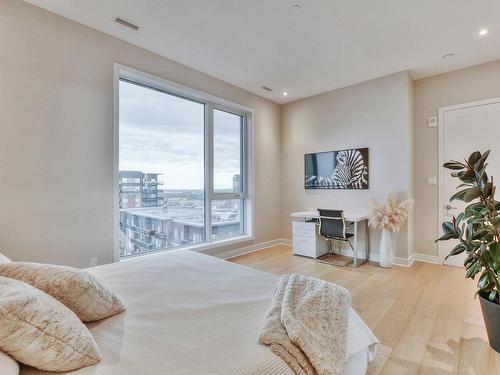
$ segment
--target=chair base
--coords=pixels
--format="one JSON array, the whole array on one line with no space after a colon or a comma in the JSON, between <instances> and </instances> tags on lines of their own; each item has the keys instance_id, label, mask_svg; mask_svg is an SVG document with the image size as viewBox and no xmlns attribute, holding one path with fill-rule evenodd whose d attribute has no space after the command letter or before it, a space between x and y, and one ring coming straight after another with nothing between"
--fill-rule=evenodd
<instances>
[{"instance_id":1,"label":"chair base","mask_svg":"<svg viewBox=\"0 0 500 375\"><path fill-rule=\"evenodd\" d=\"M356 265L354 265L354 258L352 257L329 253L328 253L316 258L317 262L338 266L343 267L350 266L354 268L358 267L367 261L367 259L357 259Z\"/></svg>"},{"instance_id":2,"label":"chair base","mask_svg":"<svg viewBox=\"0 0 500 375\"><path fill-rule=\"evenodd\" d=\"M321 256L316 259L318 262L337 266L345 267L353 263L353 258L351 257L335 254L328 254L328 253Z\"/></svg>"}]
</instances>

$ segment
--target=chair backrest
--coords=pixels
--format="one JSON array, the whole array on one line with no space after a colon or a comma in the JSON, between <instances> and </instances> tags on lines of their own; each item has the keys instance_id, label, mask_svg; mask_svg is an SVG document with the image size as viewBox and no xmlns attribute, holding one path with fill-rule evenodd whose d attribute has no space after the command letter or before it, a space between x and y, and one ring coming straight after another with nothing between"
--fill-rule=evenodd
<instances>
[{"instance_id":1,"label":"chair backrest","mask_svg":"<svg viewBox=\"0 0 500 375\"><path fill-rule=\"evenodd\" d=\"M340 210L318 209L319 216L320 222L320 235L324 237L331 238L346 238L345 233L345 221L343 212L344 211Z\"/></svg>"}]
</instances>

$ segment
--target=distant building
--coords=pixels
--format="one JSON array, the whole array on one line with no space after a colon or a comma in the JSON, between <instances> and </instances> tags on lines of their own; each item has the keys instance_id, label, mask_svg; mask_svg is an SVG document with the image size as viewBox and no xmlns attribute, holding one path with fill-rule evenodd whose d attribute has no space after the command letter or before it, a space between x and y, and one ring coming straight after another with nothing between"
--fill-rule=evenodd
<instances>
[{"instance_id":1,"label":"distant building","mask_svg":"<svg viewBox=\"0 0 500 375\"><path fill-rule=\"evenodd\" d=\"M168 246L167 235L168 220L160 217L149 211L151 209L134 208L130 209L124 209L120 210L120 256L124 256L146 252L161 248L165 248Z\"/></svg>"},{"instance_id":2,"label":"distant building","mask_svg":"<svg viewBox=\"0 0 500 375\"><path fill-rule=\"evenodd\" d=\"M204 190L159 190L158 174L135 171L120 171L119 176L120 206L120 256L126 256L203 242L205 238L204 197ZM241 232L239 207L237 203L230 200L214 201L212 216L212 233L213 239L220 239L237 235Z\"/></svg>"},{"instance_id":3,"label":"distant building","mask_svg":"<svg viewBox=\"0 0 500 375\"><path fill-rule=\"evenodd\" d=\"M174 248L182 245L199 243L204 241L205 229L203 207L171 206L167 205L163 207L124 209L120 210L120 255L125 256L148 252L160 249ZM213 211L212 235L215 240L240 234L241 230L239 212L231 212L231 210L224 210L223 212Z\"/></svg>"},{"instance_id":4,"label":"distant building","mask_svg":"<svg viewBox=\"0 0 500 375\"><path fill-rule=\"evenodd\" d=\"M138 171L119 171L119 205L120 209L130 208L153 207L163 206L163 199L157 187L162 184L157 180L160 174L152 173L145 173Z\"/></svg>"}]
</instances>

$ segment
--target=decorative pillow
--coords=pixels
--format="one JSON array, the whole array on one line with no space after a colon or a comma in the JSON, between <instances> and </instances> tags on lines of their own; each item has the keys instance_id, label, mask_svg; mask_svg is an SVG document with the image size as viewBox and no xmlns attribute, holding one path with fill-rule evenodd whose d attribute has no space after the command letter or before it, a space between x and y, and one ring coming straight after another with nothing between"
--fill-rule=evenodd
<instances>
[{"instance_id":1,"label":"decorative pillow","mask_svg":"<svg viewBox=\"0 0 500 375\"><path fill-rule=\"evenodd\" d=\"M101 284L94 276L87 272L82 270L70 267L46 264L22 262L12 262L10 263L0 264L0 276L3 276L19 280L29 284L41 290L55 298L71 309L83 322L89 322L103 319L121 312L125 310L124 306L117 296L108 288Z\"/></svg>"},{"instance_id":2,"label":"decorative pillow","mask_svg":"<svg viewBox=\"0 0 500 375\"><path fill-rule=\"evenodd\" d=\"M19 366L17 362L12 358L6 354L1 351L0 352L0 375L18 375L19 373Z\"/></svg>"},{"instance_id":3,"label":"decorative pillow","mask_svg":"<svg viewBox=\"0 0 500 375\"><path fill-rule=\"evenodd\" d=\"M87 328L72 311L58 301L47 294L27 284L20 281L0 276L0 350L22 363L42 370L53 371L69 371L96 364L101 359L97 344Z\"/></svg>"},{"instance_id":4,"label":"decorative pillow","mask_svg":"<svg viewBox=\"0 0 500 375\"><path fill-rule=\"evenodd\" d=\"M11 263L11 260L7 257L4 255L0 253L0 264L3 263ZM1 372L0 375L2 375Z\"/></svg>"}]
</instances>

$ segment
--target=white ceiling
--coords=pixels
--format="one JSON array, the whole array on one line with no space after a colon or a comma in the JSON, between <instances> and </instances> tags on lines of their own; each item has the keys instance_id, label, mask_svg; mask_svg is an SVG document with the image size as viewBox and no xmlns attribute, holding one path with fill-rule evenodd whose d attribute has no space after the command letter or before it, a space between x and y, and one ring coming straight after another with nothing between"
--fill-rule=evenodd
<instances>
[{"instance_id":1,"label":"white ceiling","mask_svg":"<svg viewBox=\"0 0 500 375\"><path fill-rule=\"evenodd\" d=\"M461 68L500 58L500 1L494 0L230 0L28 0L28 2L142 47L279 103L283 103L404 70L409 70L415 79ZM118 16L139 25L141 29L135 32L112 21ZM452 61L445 61L441 57L449 52L457 55ZM480 28L488 28L489 34L484 37L478 37ZM296 12L290 8L297 3L303 10ZM264 85L275 89L270 94L262 89ZM290 94L285 98L282 91L286 91Z\"/></svg>"}]
</instances>

